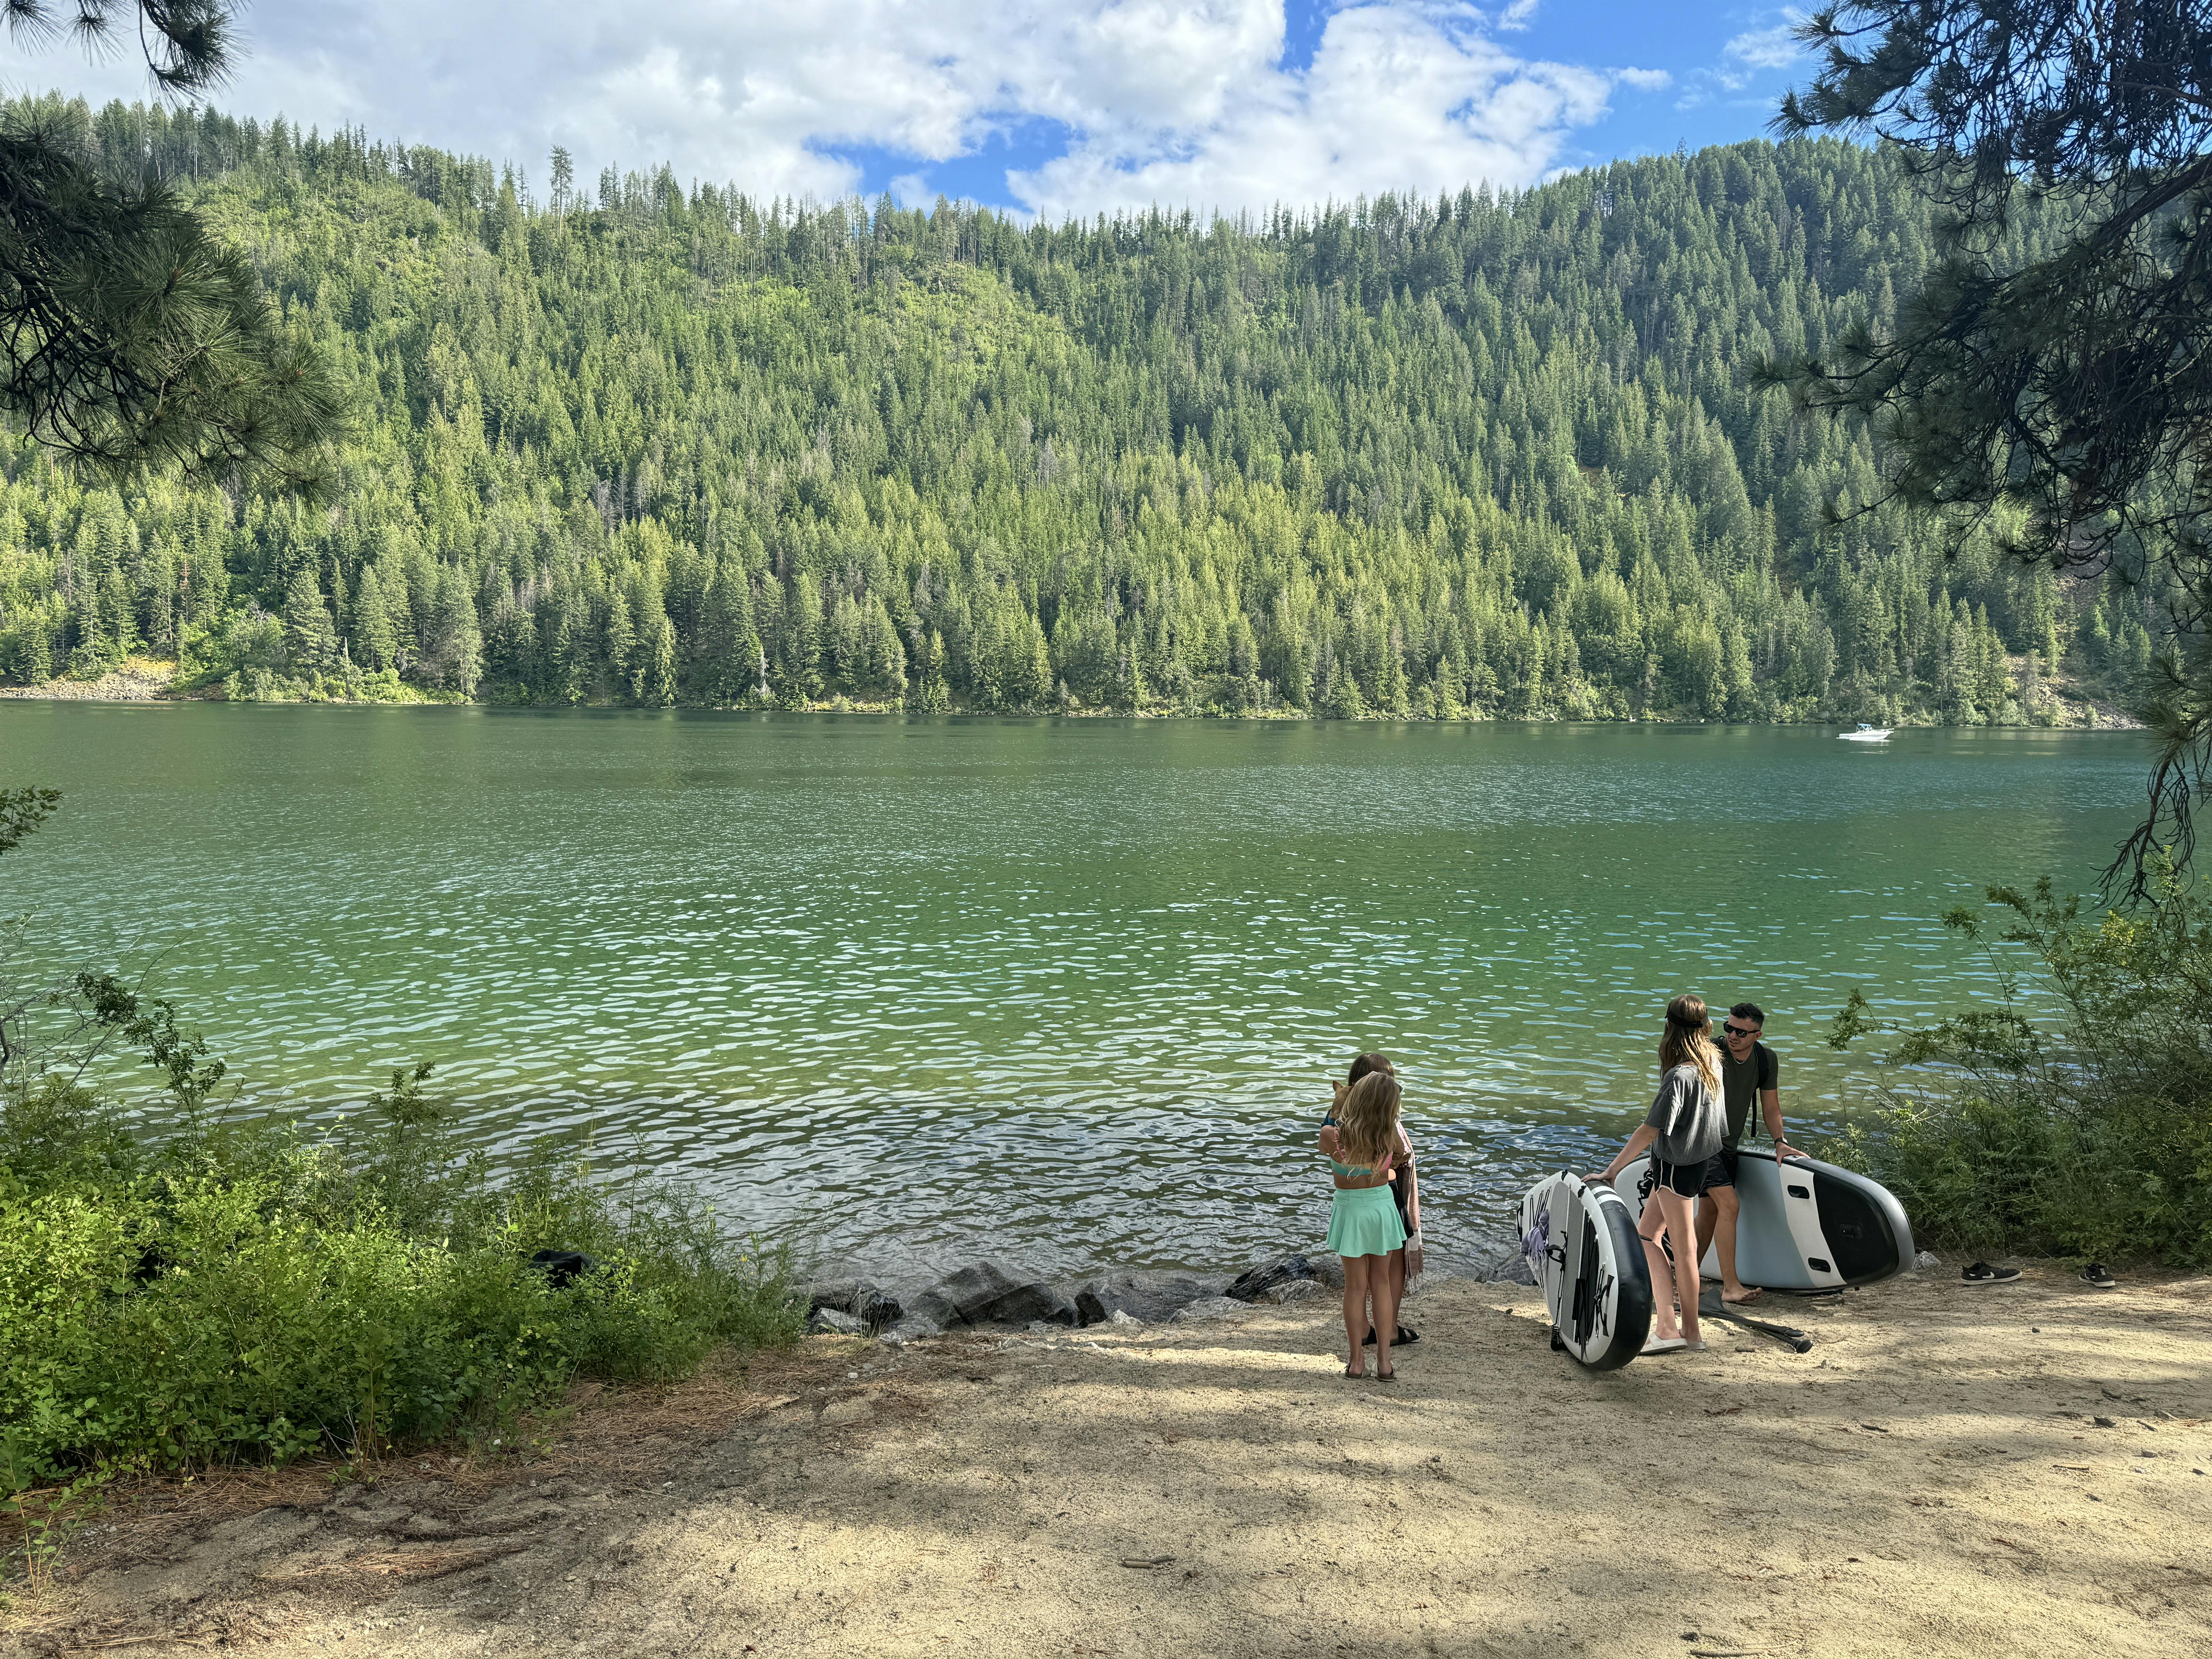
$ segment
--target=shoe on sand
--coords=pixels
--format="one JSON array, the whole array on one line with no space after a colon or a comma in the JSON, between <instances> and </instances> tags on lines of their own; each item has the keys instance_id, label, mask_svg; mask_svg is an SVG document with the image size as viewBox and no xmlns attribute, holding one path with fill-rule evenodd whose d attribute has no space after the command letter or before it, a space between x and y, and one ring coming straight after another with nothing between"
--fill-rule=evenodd
<instances>
[{"instance_id":1,"label":"shoe on sand","mask_svg":"<svg viewBox=\"0 0 2212 1659\"><path fill-rule=\"evenodd\" d=\"M1963 1270L1961 1276L1965 1283L1984 1285L2011 1281L2021 1277L2021 1270L2016 1267L1993 1267L1984 1261L1977 1261Z\"/></svg>"},{"instance_id":2,"label":"shoe on sand","mask_svg":"<svg viewBox=\"0 0 2212 1659\"><path fill-rule=\"evenodd\" d=\"M2081 1278L2090 1285L2101 1289L2117 1288L2117 1283L2102 1263L2092 1262L2082 1272Z\"/></svg>"},{"instance_id":3,"label":"shoe on sand","mask_svg":"<svg viewBox=\"0 0 2212 1659\"><path fill-rule=\"evenodd\" d=\"M1688 1346L1684 1339L1679 1337L1665 1338L1655 1336L1648 1339L1639 1352L1644 1355L1662 1354L1682 1351Z\"/></svg>"},{"instance_id":4,"label":"shoe on sand","mask_svg":"<svg viewBox=\"0 0 2212 1659\"><path fill-rule=\"evenodd\" d=\"M1393 1346L1407 1346L1419 1340L1419 1333L1413 1328L1401 1323L1397 1328L1393 1341ZM1364 1340L1364 1346L1376 1346L1378 1339L1375 1330L1371 1326Z\"/></svg>"}]
</instances>

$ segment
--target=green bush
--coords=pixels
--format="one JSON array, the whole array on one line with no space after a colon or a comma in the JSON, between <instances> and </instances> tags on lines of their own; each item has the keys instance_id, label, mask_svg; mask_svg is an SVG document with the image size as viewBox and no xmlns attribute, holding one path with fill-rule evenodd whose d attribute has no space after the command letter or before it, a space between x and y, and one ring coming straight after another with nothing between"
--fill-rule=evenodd
<instances>
[{"instance_id":1,"label":"green bush","mask_svg":"<svg viewBox=\"0 0 2212 1659\"><path fill-rule=\"evenodd\" d=\"M1870 1173L1899 1195L1923 1241L1979 1250L2021 1249L2063 1255L2160 1261L2188 1269L2212 1266L2212 915L2203 898L2169 876L2141 911L2084 918L2079 899L2057 900L2047 879L2028 894L1994 886L1986 896L2009 916L1995 939L1963 908L1945 915L1946 927L1989 951L2001 988L1996 1003L1922 1030L1903 1031L1890 1059L1915 1075L1888 1089L1869 1126L1854 1126L1831 1150L1838 1160ZM1839 1048L1872 1027L1864 997L1856 991L1830 1039ZM2057 1013L2046 1028L2025 1014L2020 969L2024 965Z\"/></svg>"},{"instance_id":2,"label":"green bush","mask_svg":"<svg viewBox=\"0 0 2212 1659\"><path fill-rule=\"evenodd\" d=\"M682 1188L596 1181L572 1147L544 1146L504 1179L482 1157L465 1155L422 1092L419 1067L376 1099L371 1119L318 1142L295 1127L179 1121L161 1138L131 1139L85 1091L50 1079L6 1103L0 1168L0 1486L17 1490L69 1467L113 1460L174 1468L238 1458L288 1459L319 1447L359 1453L389 1442L461 1435L490 1440L581 1374L612 1379L676 1376L725 1340L750 1345L789 1339L799 1328L781 1257L722 1234L711 1209ZM538 1249L579 1249L599 1259L600 1270L561 1290L526 1264Z\"/></svg>"}]
</instances>

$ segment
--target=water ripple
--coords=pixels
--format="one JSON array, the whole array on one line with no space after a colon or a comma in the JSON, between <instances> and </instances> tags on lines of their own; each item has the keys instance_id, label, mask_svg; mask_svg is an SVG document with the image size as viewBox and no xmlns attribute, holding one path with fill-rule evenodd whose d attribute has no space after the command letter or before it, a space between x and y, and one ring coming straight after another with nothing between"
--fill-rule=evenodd
<instances>
[{"instance_id":1,"label":"water ripple","mask_svg":"<svg viewBox=\"0 0 2212 1659\"><path fill-rule=\"evenodd\" d=\"M1678 988L1767 1004L1793 1120L1848 1114L1870 1076L1818 1040L1854 985L1898 1013L1947 1007L1986 985L1986 967L1951 950L1934 917L1987 880L2087 875L2125 824L2145 757L2139 740L2097 734L1911 732L1871 752L1820 732L1735 728L1441 727L792 718L197 707L157 709L0 704L8 776L64 787L65 814L0 868L0 908L37 910L50 960L106 939L170 950L155 975L263 1099L356 1103L389 1067L424 1057L489 1145L554 1128L589 1132L608 1158L696 1174L747 1224L793 1231L821 1257L910 1273L987 1249L1042 1267L1223 1263L1321 1237L1328 1209L1310 1139L1329 1075L1368 1046L1401 1059L1437 1253L1449 1264L1505 1228L1515 1194L1540 1170L1597 1156L1634 1122L1651 1086L1656 1010Z\"/></svg>"}]
</instances>

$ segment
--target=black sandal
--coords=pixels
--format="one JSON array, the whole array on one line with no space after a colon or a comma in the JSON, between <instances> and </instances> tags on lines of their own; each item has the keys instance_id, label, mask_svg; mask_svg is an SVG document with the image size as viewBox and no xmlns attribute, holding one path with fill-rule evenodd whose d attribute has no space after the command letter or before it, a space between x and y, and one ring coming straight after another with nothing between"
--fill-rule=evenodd
<instances>
[{"instance_id":1,"label":"black sandal","mask_svg":"<svg viewBox=\"0 0 2212 1659\"><path fill-rule=\"evenodd\" d=\"M1961 1276L1964 1282L1980 1285L2007 1282L2021 1277L2021 1269L2011 1267L1996 1267L1978 1260L1963 1270Z\"/></svg>"},{"instance_id":2,"label":"black sandal","mask_svg":"<svg viewBox=\"0 0 2212 1659\"><path fill-rule=\"evenodd\" d=\"M1401 1324L1397 1328L1393 1344L1394 1347L1410 1345L1420 1340L1418 1332L1412 1328ZM1377 1345L1377 1334L1371 1326L1363 1343L1364 1346L1374 1346Z\"/></svg>"}]
</instances>

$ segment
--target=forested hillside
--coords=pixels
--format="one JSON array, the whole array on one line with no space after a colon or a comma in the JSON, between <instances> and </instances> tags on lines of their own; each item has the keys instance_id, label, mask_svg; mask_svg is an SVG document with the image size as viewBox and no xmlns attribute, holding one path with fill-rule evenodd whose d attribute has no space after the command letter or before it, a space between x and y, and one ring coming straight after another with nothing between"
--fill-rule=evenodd
<instances>
[{"instance_id":1,"label":"forested hillside","mask_svg":"<svg viewBox=\"0 0 2212 1659\"><path fill-rule=\"evenodd\" d=\"M1974 544L1948 562L1935 531L1880 514L1829 526L1823 503L1873 484L1866 434L1806 421L1746 386L1751 364L1890 313L1930 253L1926 209L1882 156L1835 143L1757 143L1609 166L1518 195L1370 202L1212 224L1182 214L1035 228L962 207L797 206L635 173L577 191L558 167L544 198L488 162L223 118L45 101L12 112L75 125L83 147L118 176L156 167L247 251L293 323L319 338L358 404L331 499L311 505L162 483L118 494L7 440L0 501L0 672L16 683L99 673L135 651L179 658L185 677L242 696L456 696L541 702L1254 711L1428 716L2053 720L2082 717L2054 688L2110 695L2148 660L2142 595L2063 587Z\"/></svg>"}]
</instances>

